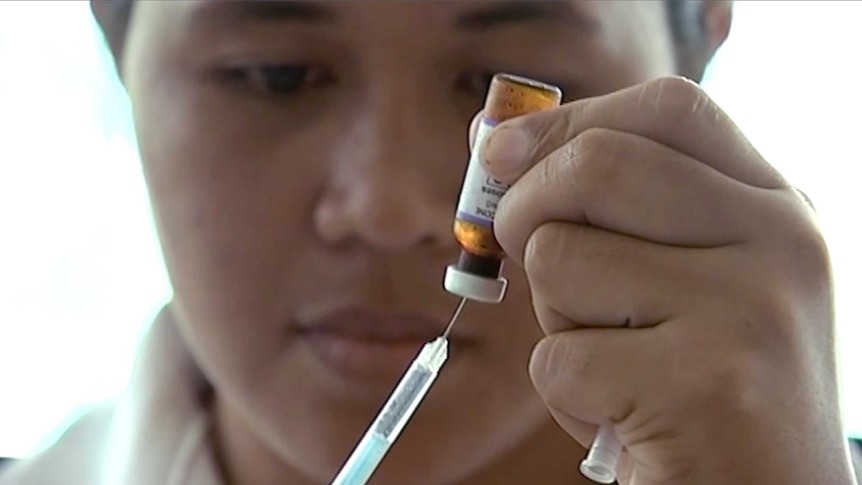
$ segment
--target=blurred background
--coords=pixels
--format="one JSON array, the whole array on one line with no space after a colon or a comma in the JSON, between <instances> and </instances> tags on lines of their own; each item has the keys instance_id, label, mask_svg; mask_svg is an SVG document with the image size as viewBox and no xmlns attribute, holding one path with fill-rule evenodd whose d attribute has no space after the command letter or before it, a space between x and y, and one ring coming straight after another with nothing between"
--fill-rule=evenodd
<instances>
[{"instance_id":1,"label":"blurred background","mask_svg":"<svg viewBox=\"0 0 862 485\"><path fill-rule=\"evenodd\" d=\"M25 457L56 440L57 431L95 403L115 396L127 383L139 339L157 310L170 298L171 289L162 264L135 147L128 103L85 1L0 1L0 296L0 457ZM862 150L862 105L860 61L862 2L740 1L736 6L733 32L708 72L704 87L732 117L771 163L814 200L833 256L845 416L848 435L862 437L862 331L858 317L862 280L862 191L857 189Z\"/></svg>"}]
</instances>

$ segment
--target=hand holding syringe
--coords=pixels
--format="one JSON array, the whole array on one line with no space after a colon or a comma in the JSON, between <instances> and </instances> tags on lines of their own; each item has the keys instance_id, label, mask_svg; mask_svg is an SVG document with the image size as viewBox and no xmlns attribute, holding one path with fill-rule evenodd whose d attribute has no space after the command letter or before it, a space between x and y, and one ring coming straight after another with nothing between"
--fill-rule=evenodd
<instances>
[{"instance_id":1,"label":"hand holding syringe","mask_svg":"<svg viewBox=\"0 0 862 485\"><path fill-rule=\"evenodd\" d=\"M515 76L499 74L492 81L474 143L457 210L454 228L455 236L462 248L458 263L447 267L444 283L446 290L462 298L453 316L441 337L425 345L331 485L365 485L422 400L448 357L448 335L467 299L488 303L500 303L505 293L508 281L501 276L504 253L493 233L493 220L498 202L508 188L488 176L481 165L476 149L490 130L499 123L518 116L559 106L563 95L557 87ZM587 456L580 468L582 474L599 483L609 484L615 482L617 461L622 448L611 427L602 426Z\"/></svg>"}]
</instances>

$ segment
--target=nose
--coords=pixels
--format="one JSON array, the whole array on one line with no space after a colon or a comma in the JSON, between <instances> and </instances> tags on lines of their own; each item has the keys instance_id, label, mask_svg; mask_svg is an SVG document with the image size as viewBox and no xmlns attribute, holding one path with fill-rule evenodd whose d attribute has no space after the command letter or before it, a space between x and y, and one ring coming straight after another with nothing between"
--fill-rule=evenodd
<instances>
[{"instance_id":1,"label":"nose","mask_svg":"<svg viewBox=\"0 0 862 485\"><path fill-rule=\"evenodd\" d=\"M417 246L447 247L455 244L452 229L455 201L450 194L453 177L444 171L458 170L450 163L442 163L447 151L436 134L420 119L415 121L404 108L404 104L394 101L391 91L385 100L374 104L373 109L363 110L332 148L334 153L329 184L315 207L314 222L318 235L328 243L341 244L353 241L386 250L401 250Z\"/></svg>"}]
</instances>

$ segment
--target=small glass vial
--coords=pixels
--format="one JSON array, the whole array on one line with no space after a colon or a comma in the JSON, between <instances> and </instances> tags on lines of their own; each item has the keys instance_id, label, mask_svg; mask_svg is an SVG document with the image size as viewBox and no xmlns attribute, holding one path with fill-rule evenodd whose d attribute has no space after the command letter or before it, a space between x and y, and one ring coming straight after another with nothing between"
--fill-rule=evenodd
<instances>
[{"instance_id":1,"label":"small glass vial","mask_svg":"<svg viewBox=\"0 0 862 485\"><path fill-rule=\"evenodd\" d=\"M474 141L456 212L454 235L462 249L457 263L449 266L446 271L444 285L446 290L463 298L489 303L499 303L505 295L507 280L501 276L503 261L505 254L494 236L493 223L498 203L509 187L489 177L482 166L479 149L485 136L499 123L526 114L559 106L562 98L562 92L558 87L517 76L506 74L497 74L492 79L481 118Z\"/></svg>"}]
</instances>

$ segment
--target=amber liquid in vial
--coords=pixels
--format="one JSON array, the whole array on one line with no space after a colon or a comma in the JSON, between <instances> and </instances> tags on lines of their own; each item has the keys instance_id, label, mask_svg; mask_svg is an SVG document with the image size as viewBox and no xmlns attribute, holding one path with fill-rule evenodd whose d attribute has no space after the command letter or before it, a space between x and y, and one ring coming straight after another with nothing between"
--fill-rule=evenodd
<instances>
[{"instance_id":1,"label":"amber liquid in vial","mask_svg":"<svg viewBox=\"0 0 862 485\"><path fill-rule=\"evenodd\" d=\"M462 250L456 267L461 271L485 278L499 278L505 254L494 236L493 221L498 202L509 187L490 178L483 169L477 151L485 135L496 125L507 120L530 113L553 108L560 105L562 94L561 90L555 86L508 74L496 74L491 82L475 139L467 173L464 182L454 224L454 235Z\"/></svg>"}]
</instances>

